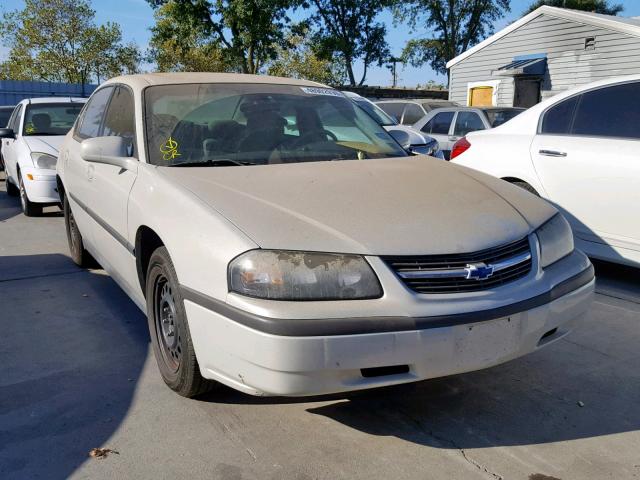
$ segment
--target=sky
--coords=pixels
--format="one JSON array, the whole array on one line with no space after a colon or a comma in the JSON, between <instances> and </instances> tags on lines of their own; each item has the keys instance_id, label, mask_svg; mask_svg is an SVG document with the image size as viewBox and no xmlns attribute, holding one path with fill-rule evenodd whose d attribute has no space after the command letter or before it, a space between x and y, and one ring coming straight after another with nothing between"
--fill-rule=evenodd
<instances>
[{"instance_id":1,"label":"sky","mask_svg":"<svg viewBox=\"0 0 640 480\"><path fill-rule=\"evenodd\" d=\"M103 23L110 21L120 23L125 41L135 41L143 50L147 47L150 36L149 28L153 25L153 16L152 9L145 0L92 0L92 6L96 12L96 23ZM380 16L380 21L386 24L388 31L387 39L393 55L399 55L408 39L421 36L429 32L424 30L411 33L406 25L394 25L391 13L386 13ZM446 83L446 77L435 72L427 65L418 68L414 68L409 66L399 67L399 86L414 87L418 84L424 84L431 80L442 83ZM501 19L495 22L494 28L497 31L519 18L533 0L511 0L511 12ZM391 73L387 67L371 67L367 76L366 84L371 85L387 86L391 84ZM621 15L631 17L640 15L640 0L614 0L614 3L621 3L625 8ZM24 4L23 0L3 0L0 12L9 11L23 8ZM0 45L0 59L5 59L8 51L6 46ZM361 65L356 65L356 75L361 74Z\"/></svg>"}]
</instances>

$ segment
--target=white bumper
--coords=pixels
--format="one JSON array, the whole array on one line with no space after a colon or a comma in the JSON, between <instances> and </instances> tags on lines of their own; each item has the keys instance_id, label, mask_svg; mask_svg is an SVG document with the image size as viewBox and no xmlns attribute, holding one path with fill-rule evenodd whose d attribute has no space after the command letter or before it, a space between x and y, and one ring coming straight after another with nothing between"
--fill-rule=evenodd
<instances>
[{"instance_id":1,"label":"white bumper","mask_svg":"<svg viewBox=\"0 0 640 480\"><path fill-rule=\"evenodd\" d=\"M56 174L55 170L28 168L22 167L21 174L27 195L30 201L36 203L57 203L61 201L57 191Z\"/></svg>"},{"instance_id":2,"label":"white bumper","mask_svg":"<svg viewBox=\"0 0 640 480\"><path fill-rule=\"evenodd\" d=\"M546 304L493 320L444 327L394 332L349 335L296 337L273 335L255 330L190 301L185 301L190 330L202 375L253 395L301 396L339 392L410 382L487 368L532 352L566 335L589 306L594 291L595 279L586 284ZM376 376L363 376L362 368L400 367L400 373ZM366 375L386 372L364 370Z\"/></svg>"}]
</instances>

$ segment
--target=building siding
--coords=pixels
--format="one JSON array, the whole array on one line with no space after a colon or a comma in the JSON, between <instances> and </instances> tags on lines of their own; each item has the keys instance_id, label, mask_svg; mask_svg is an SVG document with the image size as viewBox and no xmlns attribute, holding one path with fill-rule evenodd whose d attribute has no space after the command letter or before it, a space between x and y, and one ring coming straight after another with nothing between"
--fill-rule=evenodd
<instances>
[{"instance_id":1,"label":"building siding","mask_svg":"<svg viewBox=\"0 0 640 480\"><path fill-rule=\"evenodd\" d=\"M514 86L513 77L492 76L491 72L511 62L514 56L542 53L547 54L547 69L542 84L542 97L546 98L569 88L613 76L636 74L640 74L640 37L634 36L555 17L546 14L542 14L524 25L461 61L451 68L451 83L449 91L449 98L462 104L467 104L467 83L500 79L497 100L499 106L509 106L513 104ZM585 37L596 37L595 50L584 50Z\"/></svg>"}]
</instances>

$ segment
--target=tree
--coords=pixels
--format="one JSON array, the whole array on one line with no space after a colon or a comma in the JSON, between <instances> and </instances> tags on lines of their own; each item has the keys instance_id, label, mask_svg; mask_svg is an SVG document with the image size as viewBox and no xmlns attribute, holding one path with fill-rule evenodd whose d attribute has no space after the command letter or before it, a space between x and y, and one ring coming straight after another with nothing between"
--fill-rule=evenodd
<instances>
[{"instance_id":1,"label":"tree","mask_svg":"<svg viewBox=\"0 0 640 480\"><path fill-rule=\"evenodd\" d=\"M510 0L397 0L394 7L396 21L407 23L414 32L419 29L425 29L433 33L429 37L410 40L405 46L402 56L405 61L416 67L423 66L426 62L438 73L447 73L446 63L486 37L494 32L493 22L510 11Z\"/></svg>"},{"instance_id":2,"label":"tree","mask_svg":"<svg viewBox=\"0 0 640 480\"><path fill-rule=\"evenodd\" d=\"M624 10L623 4L610 4L608 0L535 0L524 14L529 13L544 5L570 9L586 11L610 15L617 15Z\"/></svg>"},{"instance_id":3,"label":"tree","mask_svg":"<svg viewBox=\"0 0 640 480\"><path fill-rule=\"evenodd\" d=\"M156 63L158 71L222 72L234 70L234 66L227 61L218 41L209 35L202 22L198 22L192 17L181 18L180 6L175 2L168 2L157 9L155 13L155 24L151 29L152 33L148 61Z\"/></svg>"},{"instance_id":4,"label":"tree","mask_svg":"<svg viewBox=\"0 0 640 480\"><path fill-rule=\"evenodd\" d=\"M35 80L83 83L137 71L140 58L139 49L133 44L123 44L121 31L119 25L109 22L104 25L96 26L93 21L95 13L90 7L86 0L26 0L24 9L6 13L0 22L0 36L10 48L8 58L0 67L0 77L20 80Z\"/></svg>"},{"instance_id":5,"label":"tree","mask_svg":"<svg viewBox=\"0 0 640 480\"><path fill-rule=\"evenodd\" d=\"M285 38L291 47L287 48L278 48L276 60L269 64L267 71L268 75L305 79L331 85L340 85L344 83L346 73L342 65L332 59L320 58L315 52L306 26L299 31L295 29Z\"/></svg>"},{"instance_id":6,"label":"tree","mask_svg":"<svg viewBox=\"0 0 640 480\"><path fill-rule=\"evenodd\" d=\"M376 17L389 6L389 0L308 0L307 6L315 6L315 12L311 15L310 19L317 29L313 40L320 58L331 59L337 54L341 57L351 86L364 84L369 66L374 65L381 66L388 60L390 53L388 45L385 39L386 33L386 28L384 24L375 21ZM364 71L358 83L353 72L354 64L357 60L361 60Z\"/></svg>"},{"instance_id":7,"label":"tree","mask_svg":"<svg viewBox=\"0 0 640 480\"><path fill-rule=\"evenodd\" d=\"M173 27L163 31L157 24L154 31L157 42L171 40L171 32L176 33L181 31L181 36L173 39L176 43L176 53L185 53L189 56L188 42L185 43L185 29L193 29L195 45L201 48L208 48L218 56L225 69L254 74L259 73L266 63L275 58L278 46L285 47L285 32L290 21L286 11L298 3L296 0L146 0L155 9L169 4L170 17L174 23ZM180 57L178 64L186 65L190 62Z\"/></svg>"}]
</instances>

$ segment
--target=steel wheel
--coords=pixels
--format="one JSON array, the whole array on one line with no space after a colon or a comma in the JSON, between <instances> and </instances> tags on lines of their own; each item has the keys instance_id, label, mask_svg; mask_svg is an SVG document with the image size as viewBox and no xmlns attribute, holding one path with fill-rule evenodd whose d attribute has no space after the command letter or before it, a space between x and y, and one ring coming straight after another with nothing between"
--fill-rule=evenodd
<instances>
[{"instance_id":1,"label":"steel wheel","mask_svg":"<svg viewBox=\"0 0 640 480\"><path fill-rule=\"evenodd\" d=\"M176 301L170 284L168 280L164 275L160 275L156 280L154 300L155 304L154 312L156 329L156 337L161 348L163 360L168 368L171 372L177 372L180 367L182 360L181 334L177 320L177 316Z\"/></svg>"}]
</instances>

